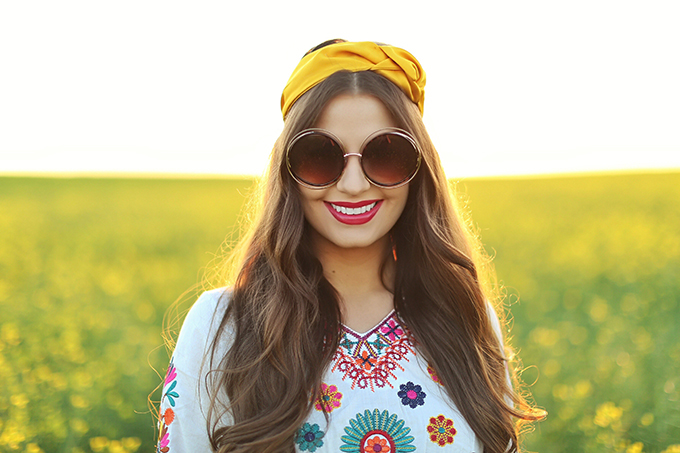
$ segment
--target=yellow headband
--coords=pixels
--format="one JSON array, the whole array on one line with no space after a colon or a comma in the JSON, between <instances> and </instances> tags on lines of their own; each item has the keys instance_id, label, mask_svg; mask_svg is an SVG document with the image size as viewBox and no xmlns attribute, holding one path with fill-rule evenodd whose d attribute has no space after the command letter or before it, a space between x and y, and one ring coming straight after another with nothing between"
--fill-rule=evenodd
<instances>
[{"instance_id":1,"label":"yellow headband","mask_svg":"<svg viewBox=\"0 0 680 453\"><path fill-rule=\"evenodd\" d=\"M385 77L398 86L419 108L422 116L424 107L424 89L426 81L425 73L419 62L409 52L396 47L369 42L340 42L323 47L306 55L300 62L289 79L281 97L281 107L284 119L290 108L301 95L336 72L344 70L354 72L371 70Z\"/></svg>"}]
</instances>

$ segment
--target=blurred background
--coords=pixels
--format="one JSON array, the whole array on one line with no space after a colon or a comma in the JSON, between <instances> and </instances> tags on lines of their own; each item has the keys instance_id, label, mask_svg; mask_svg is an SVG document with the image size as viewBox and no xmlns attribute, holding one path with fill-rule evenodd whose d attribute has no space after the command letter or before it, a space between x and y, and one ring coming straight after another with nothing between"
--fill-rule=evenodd
<instances>
[{"instance_id":1,"label":"blurred background","mask_svg":"<svg viewBox=\"0 0 680 453\"><path fill-rule=\"evenodd\" d=\"M448 174L494 260L513 318L510 341L523 360L523 377L537 404L550 413L524 440L528 451L680 452L680 283L680 66L677 62L680 44L680 6L675 2L500 2L435 4L345 2L341 5L298 2L267 5L226 2L65 2L28 1L0 4L0 53L3 63L0 91L0 387L0 452L128 452L153 450L156 432L146 398L156 401L169 356L161 336L162 317L183 293L186 309L239 234L237 219L282 127L278 100L289 75L306 50L331 37L387 42L410 50L429 74L424 119Z\"/></svg>"}]
</instances>

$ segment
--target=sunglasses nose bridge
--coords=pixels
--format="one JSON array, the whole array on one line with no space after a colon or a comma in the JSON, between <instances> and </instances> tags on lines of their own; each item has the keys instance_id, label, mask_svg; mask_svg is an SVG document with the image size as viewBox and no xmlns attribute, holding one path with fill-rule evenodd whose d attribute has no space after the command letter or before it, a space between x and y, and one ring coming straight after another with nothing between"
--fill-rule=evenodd
<instances>
[{"instance_id":1,"label":"sunglasses nose bridge","mask_svg":"<svg viewBox=\"0 0 680 453\"><path fill-rule=\"evenodd\" d=\"M367 190L371 185L364 173L361 164L361 153L348 153L344 155L345 165L343 173L337 183L337 188L341 191L355 195ZM352 159L352 157L357 157L357 159Z\"/></svg>"}]
</instances>

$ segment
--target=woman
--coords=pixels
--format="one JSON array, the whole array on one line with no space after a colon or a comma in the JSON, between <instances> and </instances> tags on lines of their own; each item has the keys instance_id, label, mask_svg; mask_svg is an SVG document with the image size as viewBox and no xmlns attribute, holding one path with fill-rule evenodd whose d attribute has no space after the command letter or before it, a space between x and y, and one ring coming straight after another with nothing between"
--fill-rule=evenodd
<instances>
[{"instance_id":1,"label":"woman","mask_svg":"<svg viewBox=\"0 0 680 453\"><path fill-rule=\"evenodd\" d=\"M473 240L457 214L439 158L422 122L425 74L417 60L407 51L381 43L329 41L306 53L290 79L281 98L285 127L273 150L258 216L244 241L237 275L230 290L216 289L203 294L189 312L177 342L162 392L160 452L195 451L244 452L297 451L399 452L422 451L501 452L519 450L516 420L537 420L541 415L511 390L499 321L488 300L493 300L480 278L481 261Z\"/></svg>"}]
</instances>

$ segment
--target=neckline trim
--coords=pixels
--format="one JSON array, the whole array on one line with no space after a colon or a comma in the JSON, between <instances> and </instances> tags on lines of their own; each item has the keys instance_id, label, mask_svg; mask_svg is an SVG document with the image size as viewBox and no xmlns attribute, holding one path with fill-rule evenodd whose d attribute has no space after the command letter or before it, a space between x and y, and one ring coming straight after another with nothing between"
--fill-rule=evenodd
<instances>
[{"instance_id":1,"label":"neckline trim","mask_svg":"<svg viewBox=\"0 0 680 453\"><path fill-rule=\"evenodd\" d=\"M361 339L366 338L370 336L396 314L395 309L392 309L385 317L374 326L367 331L363 333L357 332L349 327L343 323L341 323L342 329L351 334Z\"/></svg>"}]
</instances>

